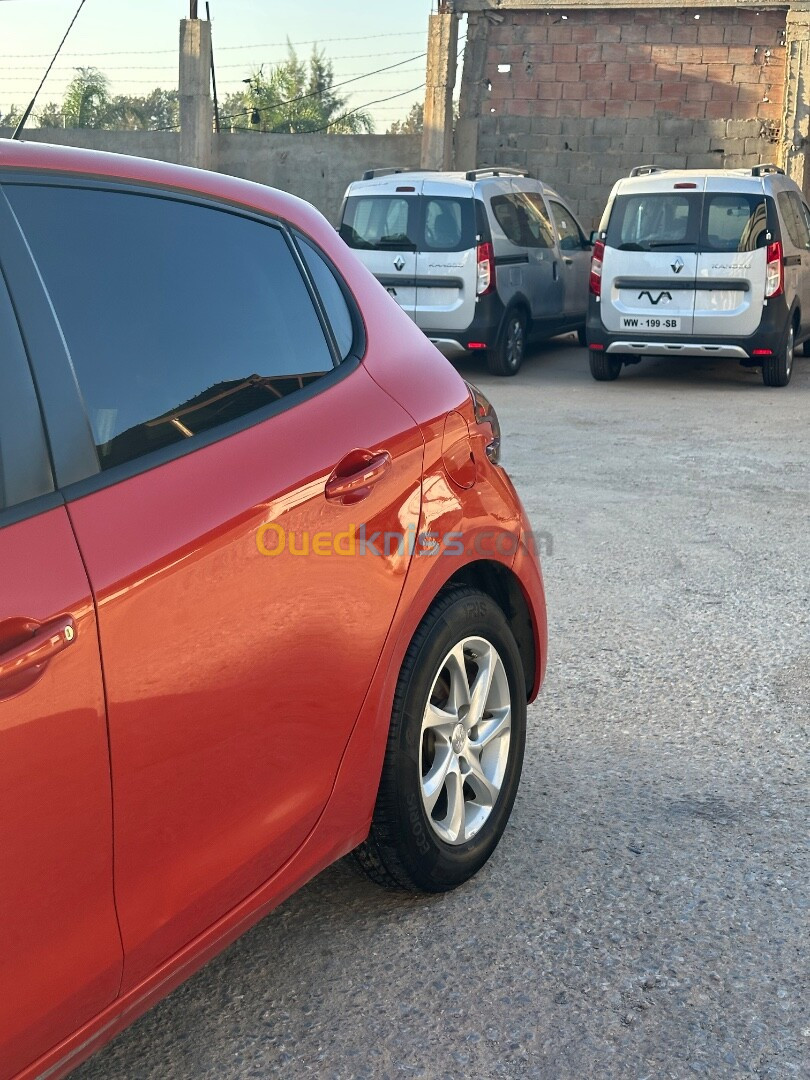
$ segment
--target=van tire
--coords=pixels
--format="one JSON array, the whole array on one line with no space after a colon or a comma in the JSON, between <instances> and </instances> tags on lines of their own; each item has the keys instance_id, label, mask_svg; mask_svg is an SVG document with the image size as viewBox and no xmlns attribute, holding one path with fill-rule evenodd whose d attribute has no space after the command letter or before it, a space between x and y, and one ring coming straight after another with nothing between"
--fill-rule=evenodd
<instances>
[{"instance_id":1,"label":"van tire","mask_svg":"<svg viewBox=\"0 0 810 1080\"><path fill-rule=\"evenodd\" d=\"M778 355L762 360L762 377L764 385L775 387L784 387L789 383L792 373L795 336L794 326L791 322L788 328L783 347Z\"/></svg>"},{"instance_id":2,"label":"van tire","mask_svg":"<svg viewBox=\"0 0 810 1080\"><path fill-rule=\"evenodd\" d=\"M618 378L622 367L622 359L597 351L590 351L589 356L590 371L594 379L598 381L612 381Z\"/></svg>"},{"instance_id":3,"label":"van tire","mask_svg":"<svg viewBox=\"0 0 810 1080\"><path fill-rule=\"evenodd\" d=\"M487 351L487 367L492 374L500 376L513 376L520 370L525 353L527 320L521 308L512 308L506 314L495 347Z\"/></svg>"}]
</instances>

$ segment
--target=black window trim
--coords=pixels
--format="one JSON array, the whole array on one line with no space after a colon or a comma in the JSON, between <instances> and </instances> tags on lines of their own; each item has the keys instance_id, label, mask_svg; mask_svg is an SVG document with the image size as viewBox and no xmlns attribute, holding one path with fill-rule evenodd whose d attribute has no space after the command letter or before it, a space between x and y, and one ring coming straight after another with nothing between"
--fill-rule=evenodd
<instances>
[{"instance_id":1,"label":"black window trim","mask_svg":"<svg viewBox=\"0 0 810 1080\"><path fill-rule=\"evenodd\" d=\"M355 358L359 360L366 354L366 335L365 324L358 305L342 274L333 261L315 240L296 227L290 225L289 230L298 258L299 264L312 293L323 313L323 321L338 365ZM334 330L328 317L326 306L319 293L313 276L299 247L302 242L308 244L320 257L332 273L349 311L353 336L352 345L345 358L341 356Z\"/></svg>"},{"instance_id":2,"label":"black window trim","mask_svg":"<svg viewBox=\"0 0 810 1080\"><path fill-rule=\"evenodd\" d=\"M0 175L0 232L2 236L7 285L15 308L39 399L47 438L50 444L56 488L69 501L148 471L266 421L333 386L358 368L365 351L365 330L356 302L338 271L337 277L353 316L361 325L350 354L341 361L324 306L292 234L297 230L333 265L313 239L273 214L212 197L140 182L29 170L1 170ZM21 226L4 192L8 185L72 187L168 199L235 214L280 229L303 278L324 333L333 365L321 378L262 408L195 435L192 439L158 449L109 469L101 470L88 415L59 321Z\"/></svg>"}]
</instances>

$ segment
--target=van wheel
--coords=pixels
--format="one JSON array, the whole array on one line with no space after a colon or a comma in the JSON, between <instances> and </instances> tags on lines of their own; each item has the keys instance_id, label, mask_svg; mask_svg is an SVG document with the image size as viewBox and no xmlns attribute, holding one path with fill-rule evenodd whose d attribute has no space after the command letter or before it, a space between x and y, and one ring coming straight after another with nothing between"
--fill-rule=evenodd
<instances>
[{"instance_id":1,"label":"van wheel","mask_svg":"<svg viewBox=\"0 0 810 1080\"><path fill-rule=\"evenodd\" d=\"M511 376L516 374L522 365L525 351L526 337L526 319L522 312L516 308L507 313L495 348L487 352L487 363L490 373L501 376Z\"/></svg>"},{"instance_id":2,"label":"van wheel","mask_svg":"<svg viewBox=\"0 0 810 1080\"><path fill-rule=\"evenodd\" d=\"M795 335L792 323L788 329L784 346L779 355L770 358L764 359L762 365L762 376L765 386L784 387L789 383L791 377L793 364Z\"/></svg>"},{"instance_id":3,"label":"van wheel","mask_svg":"<svg viewBox=\"0 0 810 1080\"><path fill-rule=\"evenodd\" d=\"M474 875L492 854L506 828L520 780L526 731L526 684L520 653L502 610L490 596L467 586L451 589L434 602L415 634L403 662L394 699L387 748L369 838L352 854L366 874L379 884L435 893L453 889Z\"/></svg>"},{"instance_id":4,"label":"van wheel","mask_svg":"<svg viewBox=\"0 0 810 1080\"><path fill-rule=\"evenodd\" d=\"M598 381L613 381L619 376L622 365L622 359L597 351L590 351L589 356L590 371L594 379Z\"/></svg>"}]
</instances>

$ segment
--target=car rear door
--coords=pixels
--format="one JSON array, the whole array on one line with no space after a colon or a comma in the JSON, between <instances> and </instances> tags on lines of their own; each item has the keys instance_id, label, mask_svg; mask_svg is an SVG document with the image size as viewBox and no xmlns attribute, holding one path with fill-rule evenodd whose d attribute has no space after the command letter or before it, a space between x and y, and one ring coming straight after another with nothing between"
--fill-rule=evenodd
<instances>
[{"instance_id":1,"label":"car rear door","mask_svg":"<svg viewBox=\"0 0 810 1080\"><path fill-rule=\"evenodd\" d=\"M588 304L588 288L590 264L590 248L574 215L559 199L549 197L548 204L556 230L564 286L563 305L564 315L573 318L585 318Z\"/></svg>"},{"instance_id":2,"label":"car rear door","mask_svg":"<svg viewBox=\"0 0 810 1080\"><path fill-rule=\"evenodd\" d=\"M459 188L448 195L447 185L426 179L422 184L418 249L416 257L416 301L415 318L418 326L428 331L464 331L472 322L475 314L477 271L477 238L476 209L472 188Z\"/></svg>"},{"instance_id":3,"label":"car rear door","mask_svg":"<svg viewBox=\"0 0 810 1080\"><path fill-rule=\"evenodd\" d=\"M721 337L747 337L756 331L761 321L765 292L768 222L767 202L762 190L753 191L750 182L736 182L733 178L709 176L706 181L698 248L693 334L700 340Z\"/></svg>"},{"instance_id":4,"label":"car rear door","mask_svg":"<svg viewBox=\"0 0 810 1080\"><path fill-rule=\"evenodd\" d=\"M415 320L417 309L417 252L422 226L422 212L420 196L422 181L396 183L390 180L365 182L357 193L350 193L345 203L339 232L342 238L411 318Z\"/></svg>"},{"instance_id":5,"label":"car rear door","mask_svg":"<svg viewBox=\"0 0 810 1080\"><path fill-rule=\"evenodd\" d=\"M696 182L676 190L675 181L648 179L640 190L619 194L615 199L606 233L602 275L601 318L609 332L648 335L652 338L662 335L690 335L693 330L698 256L697 251L702 194Z\"/></svg>"},{"instance_id":6,"label":"car rear door","mask_svg":"<svg viewBox=\"0 0 810 1080\"><path fill-rule=\"evenodd\" d=\"M492 209L492 232L499 294L507 307L519 295L529 304L531 318L541 324L560 315L562 308L562 279L557 262L553 229L542 196L529 181L505 180L486 181L486 189Z\"/></svg>"},{"instance_id":7,"label":"car rear door","mask_svg":"<svg viewBox=\"0 0 810 1080\"><path fill-rule=\"evenodd\" d=\"M38 404L8 292L0 273L0 564L3 573L0 594L0 1001L0 1079L7 1080L90 1020L116 997L121 978L122 952L113 896L113 842L109 757L95 609L88 580L65 507L54 490ZM7 208L0 207L0 237L8 238ZM2 257L6 263L9 249L4 241Z\"/></svg>"},{"instance_id":8,"label":"car rear door","mask_svg":"<svg viewBox=\"0 0 810 1080\"><path fill-rule=\"evenodd\" d=\"M123 986L127 990L268 880L303 843L325 804L399 600L420 511L423 438L413 420L359 365L363 322L352 314L331 268L316 251L303 256L321 281L315 293L289 233L271 221L185 199L75 185L15 188L10 194L63 331L89 418L83 434L97 460L95 471L63 492L98 605L108 704L115 811L115 884L126 959ZM71 461L55 459L56 475L71 474ZM59 415L63 401L45 401L46 415Z\"/></svg>"}]
</instances>

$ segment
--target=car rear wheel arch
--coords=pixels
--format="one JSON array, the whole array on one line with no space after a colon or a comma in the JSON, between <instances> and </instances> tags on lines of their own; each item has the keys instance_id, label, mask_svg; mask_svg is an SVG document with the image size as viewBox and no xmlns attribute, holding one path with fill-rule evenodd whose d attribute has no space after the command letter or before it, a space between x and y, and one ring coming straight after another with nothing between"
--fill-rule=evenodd
<instances>
[{"instance_id":1,"label":"car rear wheel arch","mask_svg":"<svg viewBox=\"0 0 810 1080\"><path fill-rule=\"evenodd\" d=\"M503 612L519 650L524 671L527 701L532 691L537 660L534 630L529 607L516 576L509 568L500 563L489 560L480 560L468 564L461 568L445 583L442 592L452 589L460 585L468 585L489 595Z\"/></svg>"}]
</instances>

